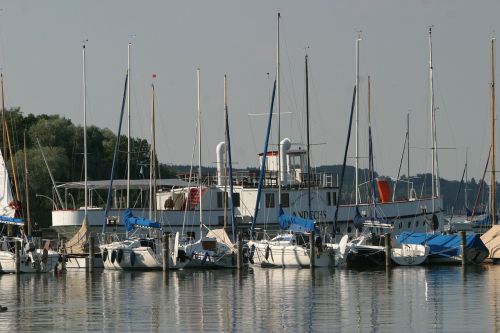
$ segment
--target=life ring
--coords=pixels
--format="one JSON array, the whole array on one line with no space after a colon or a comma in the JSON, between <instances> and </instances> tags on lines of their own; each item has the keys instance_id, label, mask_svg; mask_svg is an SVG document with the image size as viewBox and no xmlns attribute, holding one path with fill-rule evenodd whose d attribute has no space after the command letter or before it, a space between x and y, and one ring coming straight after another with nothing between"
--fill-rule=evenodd
<instances>
[{"instance_id":1,"label":"life ring","mask_svg":"<svg viewBox=\"0 0 500 333\"><path fill-rule=\"evenodd\" d=\"M103 248L105 249L102 252L102 259L104 263L106 261L108 256L108 252L107 248Z\"/></svg>"},{"instance_id":2,"label":"life ring","mask_svg":"<svg viewBox=\"0 0 500 333\"><path fill-rule=\"evenodd\" d=\"M135 266L136 256L135 252L132 251L130 254L130 260L131 266L134 266L134 264Z\"/></svg>"},{"instance_id":3,"label":"life ring","mask_svg":"<svg viewBox=\"0 0 500 333\"><path fill-rule=\"evenodd\" d=\"M122 263L121 262L123 258L123 250L121 249L119 249L117 253L116 260L118 263Z\"/></svg>"},{"instance_id":4,"label":"life ring","mask_svg":"<svg viewBox=\"0 0 500 333\"><path fill-rule=\"evenodd\" d=\"M116 250L113 250L111 254L111 262L113 265L116 259L117 254Z\"/></svg>"}]
</instances>

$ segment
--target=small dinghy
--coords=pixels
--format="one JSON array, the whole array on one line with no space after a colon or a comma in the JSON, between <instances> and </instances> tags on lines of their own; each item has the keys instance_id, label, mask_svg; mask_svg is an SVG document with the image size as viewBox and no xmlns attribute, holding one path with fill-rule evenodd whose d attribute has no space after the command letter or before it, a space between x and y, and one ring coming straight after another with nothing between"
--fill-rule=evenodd
<instances>
[{"instance_id":1,"label":"small dinghy","mask_svg":"<svg viewBox=\"0 0 500 333\"><path fill-rule=\"evenodd\" d=\"M426 245L414 244L398 244L398 246L391 249L391 258L396 265L407 266L412 266L419 265L423 264L426 260L430 252L430 247Z\"/></svg>"}]
</instances>

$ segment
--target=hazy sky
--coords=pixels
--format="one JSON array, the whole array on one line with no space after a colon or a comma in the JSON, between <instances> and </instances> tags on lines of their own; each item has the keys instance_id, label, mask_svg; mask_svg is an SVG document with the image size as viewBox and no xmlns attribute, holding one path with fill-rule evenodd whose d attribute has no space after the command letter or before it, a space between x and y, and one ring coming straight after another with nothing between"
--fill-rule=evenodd
<instances>
[{"instance_id":1,"label":"hazy sky","mask_svg":"<svg viewBox=\"0 0 500 333\"><path fill-rule=\"evenodd\" d=\"M189 1L16 1L2 2L0 16L0 63L5 75L6 106L20 106L24 114L59 114L82 124L82 40L87 38L88 123L116 131L127 60L127 43L132 41L132 135L149 138L150 88L153 73L158 74L155 83L158 101L158 154L163 163L190 164L196 119L196 68L201 67L203 154L204 164L215 166L215 145L223 139L223 75L227 74L233 153L237 167L257 165L257 154L262 150L266 121L265 117L248 115L268 112L270 89L275 76L276 18L278 10L282 15L282 112L292 112L282 117L282 134L296 143L305 142L304 99L304 48L309 45L311 98L311 119L314 165L342 163L351 98L355 77L355 42L358 32L362 29L361 56L361 153L366 157L367 75L371 75L375 162L377 172L396 177L406 129L406 114L411 109L411 173L430 171L428 66L428 26L434 25L433 35L436 103L439 147L453 148L439 152L440 175L449 179L460 179L466 151L469 146L469 173L477 179L481 176L490 142L489 105L489 40L500 28L500 2L491 0L463 1L346 0L342 1L237 1L233 0ZM277 142L277 133L273 131L273 143Z\"/></svg>"}]
</instances>

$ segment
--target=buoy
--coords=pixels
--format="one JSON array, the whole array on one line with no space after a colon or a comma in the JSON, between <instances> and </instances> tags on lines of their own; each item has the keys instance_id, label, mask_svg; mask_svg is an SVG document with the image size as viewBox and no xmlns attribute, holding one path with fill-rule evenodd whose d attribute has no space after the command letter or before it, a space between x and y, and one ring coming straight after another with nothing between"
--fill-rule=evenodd
<instances>
[{"instance_id":1,"label":"buoy","mask_svg":"<svg viewBox=\"0 0 500 333\"><path fill-rule=\"evenodd\" d=\"M116 250L113 250L111 254L111 262L113 265L116 259L116 254L117 256Z\"/></svg>"},{"instance_id":2,"label":"buoy","mask_svg":"<svg viewBox=\"0 0 500 333\"><path fill-rule=\"evenodd\" d=\"M123 250L121 249L119 249L117 254L116 259L118 263L121 263L123 256Z\"/></svg>"},{"instance_id":3,"label":"buoy","mask_svg":"<svg viewBox=\"0 0 500 333\"><path fill-rule=\"evenodd\" d=\"M251 247L250 246L250 251L248 253L248 261L252 264L254 264L253 255L254 257L255 250L255 246L253 243Z\"/></svg>"},{"instance_id":4,"label":"buoy","mask_svg":"<svg viewBox=\"0 0 500 333\"><path fill-rule=\"evenodd\" d=\"M270 253L271 250L268 244L265 251L265 259L268 260Z\"/></svg>"}]
</instances>

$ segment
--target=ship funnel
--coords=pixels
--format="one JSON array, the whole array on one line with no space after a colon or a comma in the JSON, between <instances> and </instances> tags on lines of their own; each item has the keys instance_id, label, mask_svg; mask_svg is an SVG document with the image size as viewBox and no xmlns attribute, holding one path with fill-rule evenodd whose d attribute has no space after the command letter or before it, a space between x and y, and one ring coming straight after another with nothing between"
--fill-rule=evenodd
<instances>
[{"instance_id":1,"label":"ship funnel","mask_svg":"<svg viewBox=\"0 0 500 333\"><path fill-rule=\"evenodd\" d=\"M281 170L280 171L280 176L281 184L285 186L288 184L288 176L287 178L288 173L287 152L291 147L291 143L290 139L286 138L284 138L280 143L280 150L279 154Z\"/></svg>"},{"instance_id":2,"label":"ship funnel","mask_svg":"<svg viewBox=\"0 0 500 333\"><path fill-rule=\"evenodd\" d=\"M225 142L221 142L217 145L216 149L217 177L217 185L221 187L224 183L224 167L225 163L224 162L225 146Z\"/></svg>"}]
</instances>

